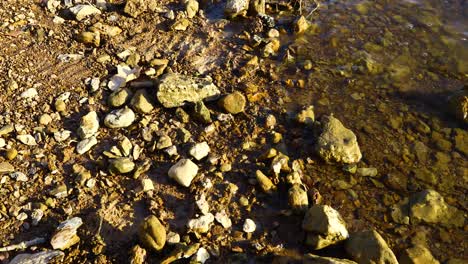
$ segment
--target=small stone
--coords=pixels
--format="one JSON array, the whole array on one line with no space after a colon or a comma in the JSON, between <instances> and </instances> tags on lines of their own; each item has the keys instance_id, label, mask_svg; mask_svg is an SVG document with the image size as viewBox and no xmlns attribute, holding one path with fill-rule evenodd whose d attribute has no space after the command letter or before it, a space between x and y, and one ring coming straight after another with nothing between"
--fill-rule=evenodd
<instances>
[{"instance_id":1,"label":"small stone","mask_svg":"<svg viewBox=\"0 0 468 264\"><path fill-rule=\"evenodd\" d=\"M322 132L318 139L317 148L318 153L324 160L328 162L332 161L344 163L358 163L362 157L356 136L352 131L343 126L343 124L337 119L332 116L325 116L322 121L323 127Z\"/></svg>"},{"instance_id":2,"label":"small stone","mask_svg":"<svg viewBox=\"0 0 468 264\"><path fill-rule=\"evenodd\" d=\"M164 149L169 147L173 145L172 140L168 135L162 135L158 140L156 147L158 149Z\"/></svg>"},{"instance_id":3,"label":"small stone","mask_svg":"<svg viewBox=\"0 0 468 264\"><path fill-rule=\"evenodd\" d=\"M249 7L249 0L227 0L224 10L225 14L229 17L232 18L239 16L245 16Z\"/></svg>"},{"instance_id":4,"label":"small stone","mask_svg":"<svg viewBox=\"0 0 468 264\"><path fill-rule=\"evenodd\" d=\"M129 126L134 122L135 118L135 114L130 108L126 107L111 112L105 117L104 122L105 125L110 128L124 128Z\"/></svg>"},{"instance_id":5,"label":"small stone","mask_svg":"<svg viewBox=\"0 0 468 264\"><path fill-rule=\"evenodd\" d=\"M12 165L8 162L0 162L0 175L2 174L14 172L15 169L13 165Z\"/></svg>"},{"instance_id":6,"label":"small stone","mask_svg":"<svg viewBox=\"0 0 468 264\"><path fill-rule=\"evenodd\" d=\"M40 116L39 120L39 124L43 125L47 125L52 122L52 117L48 114L44 114Z\"/></svg>"},{"instance_id":7,"label":"small stone","mask_svg":"<svg viewBox=\"0 0 468 264\"><path fill-rule=\"evenodd\" d=\"M24 182L28 181L28 177L24 173L20 172L14 172L10 174L10 177L14 179L16 179L16 181L23 182Z\"/></svg>"},{"instance_id":8,"label":"small stone","mask_svg":"<svg viewBox=\"0 0 468 264\"><path fill-rule=\"evenodd\" d=\"M241 93L237 91L228 95L227 95L218 101L219 106L225 110L227 112L233 114L237 114L243 112L245 108L246 104L246 100L245 96Z\"/></svg>"},{"instance_id":9,"label":"small stone","mask_svg":"<svg viewBox=\"0 0 468 264\"><path fill-rule=\"evenodd\" d=\"M345 246L346 251L356 262L361 263L374 263L399 264L392 250L388 246L384 239L380 235L379 233L374 230L370 231L359 232L351 235L351 237L346 241Z\"/></svg>"},{"instance_id":10,"label":"small stone","mask_svg":"<svg viewBox=\"0 0 468 264\"><path fill-rule=\"evenodd\" d=\"M135 163L128 158L117 158L119 159L114 159L110 161L109 171L113 174L124 174L132 172L135 168Z\"/></svg>"},{"instance_id":11,"label":"small stone","mask_svg":"<svg viewBox=\"0 0 468 264\"><path fill-rule=\"evenodd\" d=\"M14 129L13 125L6 125L0 128L0 136L3 136L8 134L14 131Z\"/></svg>"},{"instance_id":12,"label":"small stone","mask_svg":"<svg viewBox=\"0 0 468 264\"><path fill-rule=\"evenodd\" d=\"M171 245L176 244L180 242L180 235L177 233L170 231L167 235L166 242Z\"/></svg>"},{"instance_id":13,"label":"small stone","mask_svg":"<svg viewBox=\"0 0 468 264\"><path fill-rule=\"evenodd\" d=\"M301 17L295 22L295 30L296 34L301 34L305 32L310 26L310 22L303 16L299 16Z\"/></svg>"},{"instance_id":14,"label":"small stone","mask_svg":"<svg viewBox=\"0 0 468 264\"><path fill-rule=\"evenodd\" d=\"M270 29L267 33L267 36L270 38L277 38L281 35L280 34L278 30L273 28L274 29Z\"/></svg>"},{"instance_id":15,"label":"small stone","mask_svg":"<svg viewBox=\"0 0 468 264\"><path fill-rule=\"evenodd\" d=\"M209 152L210 152L210 148L207 142L205 140L204 142L198 143L193 146L189 151L189 154L197 160L200 160L208 156Z\"/></svg>"},{"instance_id":16,"label":"small stone","mask_svg":"<svg viewBox=\"0 0 468 264\"><path fill-rule=\"evenodd\" d=\"M225 210L223 210L221 211L216 213L215 217L216 221L222 225L224 229L230 228L232 226L232 222L231 220L226 213Z\"/></svg>"},{"instance_id":17,"label":"small stone","mask_svg":"<svg viewBox=\"0 0 468 264\"><path fill-rule=\"evenodd\" d=\"M205 105L202 101L195 103L193 114L195 118L206 124L211 123L212 119L211 118L211 114L209 110Z\"/></svg>"},{"instance_id":18,"label":"small stone","mask_svg":"<svg viewBox=\"0 0 468 264\"><path fill-rule=\"evenodd\" d=\"M81 118L80 127L79 127L77 132L81 139L86 139L91 137L95 135L97 132L99 128L99 119L96 112L92 111L87 114Z\"/></svg>"},{"instance_id":19,"label":"small stone","mask_svg":"<svg viewBox=\"0 0 468 264\"><path fill-rule=\"evenodd\" d=\"M166 232L165 228L161 223L157 217L153 215L151 215L142 222L140 226L138 235L140 240L144 246L155 251L160 251L164 246L166 242Z\"/></svg>"},{"instance_id":20,"label":"small stone","mask_svg":"<svg viewBox=\"0 0 468 264\"><path fill-rule=\"evenodd\" d=\"M312 126L314 124L315 120L314 108L313 106L309 106L303 109L297 114L296 119L298 122L308 126Z\"/></svg>"},{"instance_id":21,"label":"small stone","mask_svg":"<svg viewBox=\"0 0 468 264\"><path fill-rule=\"evenodd\" d=\"M307 192L305 191L303 187L298 184L295 184L289 189L288 194L289 200L289 204L293 210L300 211L304 211L308 209L308 204L309 206Z\"/></svg>"},{"instance_id":22,"label":"small stone","mask_svg":"<svg viewBox=\"0 0 468 264\"><path fill-rule=\"evenodd\" d=\"M376 177L378 174L378 170L375 168L358 168L356 171L356 172L359 176L366 177Z\"/></svg>"},{"instance_id":23,"label":"small stone","mask_svg":"<svg viewBox=\"0 0 468 264\"><path fill-rule=\"evenodd\" d=\"M210 257L210 255L206 249L202 247L200 247L195 255L193 256L192 261L194 261L196 263L202 263L202 264L206 262Z\"/></svg>"},{"instance_id":24,"label":"small stone","mask_svg":"<svg viewBox=\"0 0 468 264\"><path fill-rule=\"evenodd\" d=\"M164 151L170 156L174 156L178 155L177 147L174 145L172 146L171 146L165 149Z\"/></svg>"},{"instance_id":25,"label":"small stone","mask_svg":"<svg viewBox=\"0 0 468 264\"><path fill-rule=\"evenodd\" d=\"M154 190L154 185L151 179L143 179L142 181L141 179L142 187L143 191L146 192Z\"/></svg>"},{"instance_id":26,"label":"small stone","mask_svg":"<svg viewBox=\"0 0 468 264\"><path fill-rule=\"evenodd\" d=\"M8 149L6 152L6 158L9 160L11 160L15 159L18 154L18 151L14 148L10 148L12 149Z\"/></svg>"},{"instance_id":27,"label":"small stone","mask_svg":"<svg viewBox=\"0 0 468 264\"><path fill-rule=\"evenodd\" d=\"M154 106L151 101L148 94L145 89L139 89L135 94L132 99L130 103L133 109L137 112L141 113L146 114L150 112L154 109Z\"/></svg>"},{"instance_id":28,"label":"small stone","mask_svg":"<svg viewBox=\"0 0 468 264\"><path fill-rule=\"evenodd\" d=\"M87 152L94 146L98 143L96 138L97 137L93 136L92 137L85 139L79 142L78 143L76 147L76 152L81 155Z\"/></svg>"},{"instance_id":29,"label":"small stone","mask_svg":"<svg viewBox=\"0 0 468 264\"><path fill-rule=\"evenodd\" d=\"M348 238L349 234L346 228L345 223L338 211L327 205L313 205L307 212L302 223L302 228L309 232L306 243L312 247L312 249L316 250L324 248L342 241Z\"/></svg>"},{"instance_id":30,"label":"small stone","mask_svg":"<svg viewBox=\"0 0 468 264\"><path fill-rule=\"evenodd\" d=\"M210 227L214 220L214 218L213 214L209 213L208 214L198 217L200 218L192 219L190 220L187 225L189 229L195 232L200 233L206 233L209 231Z\"/></svg>"},{"instance_id":31,"label":"small stone","mask_svg":"<svg viewBox=\"0 0 468 264\"><path fill-rule=\"evenodd\" d=\"M190 20L186 19L187 18L183 18L176 21L175 22L172 26L171 29L175 31L183 31L187 30L187 29L191 24Z\"/></svg>"},{"instance_id":32,"label":"small stone","mask_svg":"<svg viewBox=\"0 0 468 264\"><path fill-rule=\"evenodd\" d=\"M120 107L127 103L132 97L132 94L130 90L126 88L122 88L122 89L117 90L110 94L108 98L108 104L113 107Z\"/></svg>"},{"instance_id":33,"label":"small stone","mask_svg":"<svg viewBox=\"0 0 468 264\"><path fill-rule=\"evenodd\" d=\"M405 250L404 250L400 257L399 256L398 262L401 264L439 264L440 262L434 258L430 251L425 247L421 245L417 245L413 247Z\"/></svg>"},{"instance_id":34,"label":"small stone","mask_svg":"<svg viewBox=\"0 0 468 264\"><path fill-rule=\"evenodd\" d=\"M188 0L186 4L186 10L188 19L189 18L193 18L195 16L199 9L199 3L195 0Z\"/></svg>"},{"instance_id":35,"label":"small stone","mask_svg":"<svg viewBox=\"0 0 468 264\"><path fill-rule=\"evenodd\" d=\"M198 171L198 166L190 160L188 159L180 159L176 164L172 166L168 172L169 177L173 179L181 185L187 187L189 187L194 177L197 175Z\"/></svg>"},{"instance_id":36,"label":"small stone","mask_svg":"<svg viewBox=\"0 0 468 264\"><path fill-rule=\"evenodd\" d=\"M190 120L190 116L181 108L177 108L175 113L179 120L184 123L188 123Z\"/></svg>"},{"instance_id":37,"label":"small stone","mask_svg":"<svg viewBox=\"0 0 468 264\"><path fill-rule=\"evenodd\" d=\"M62 100L56 100L54 104L54 106L57 112L65 112L66 110L66 103Z\"/></svg>"},{"instance_id":38,"label":"small stone","mask_svg":"<svg viewBox=\"0 0 468 264\"><path fill-rule=\"evenodd\" d=\"M202 194L198 200L197 199L196 204L202 214L206 214L209 213L209 209L210 209L208 202L206 200L205 194Z\"/></svg>"},{"instance_id":39,"label":"small stone","mask_svg":"<svg viewBox=\"0 0 468 264\"><path fill-rule=\"evenodd\" d=\"M90 16L97 15L101 14L101 11L97 8L91 5L89 5L79 4L69 9L71 13L73 13L75 16L76 20L80 21Z\"/></svg>"},{"instance_id":40,"label":"small stone","mask_svg":"<svg viewBox=\"0 0 468 264\"><path fill-rule=\"evenodd\" d=\"M94 45L95 47L99 47L101 39L99 31L94 32L84 31L86 32L81 32L76 36L76 40L81 43Z\"/></svg>"},{"instance_id":41,"label":"small stone","mask_svg":"<svg viewBox=\"0 0 468 264\"><path fill-rule=\"evenodd\" d=\"M37 90L34 88L30 88L20 94L20 97L26 99L30 99L34 98L39 95L38 94Z\"/></svg>"},{"instance_id":42,"label":"small stone","mask_svg":"<svg viewBox=\"0 0 468 264\"><path fill-rule=\"evenodd\" d=\"M243 231L247 233L252 233L256 230L256 226L255 222L251 219L247 218L244 223L243 226Z\"/></svg>"},{"instance_id":43,"label":"small stone","mask_svg":"<svg viewBox=\"0 0 468 264\"><path fill-rule=\"evenodd\" d=\"M131 251L130 264L142 264L146 263L146 260L147 254L146 250L138 245L135 245L132 249Z\"/></svg>"},{"instance_id":44,"label":"small stone","mask_svg":"<svg viewBox=\"0 0 468 264\"><path fill-rule=\"evenodd\" d=\"M79 242L80 239L77 234L77 230L83 223L81 218L77 217L74 217L61 223L57 228L55 233L51 239L51 244L53 249L59 249L64 250L70 247Z\"/></svg>"},{"instance_id":45,"label":"small stone","mask_svg":"<svg viewBox=\"0 0 468 264\"><path fill-rule=\"evenodd\" d=\"M42 218L44 214L44 212L40 209L34 209L32 213L31 214L32 224L33 226L37 226L39 222Z\"/></svg>"},{"instance_id":46,"label":"small stone","mask_svg":"<svg viewBox=\"0 0 468 264\"><path fill-rule=\"evenodd\" d=\"M270 193L276 189L276 187L270 179L264 174L259 170L257 170L256 173L256 178L258 183L263 191L267 193Z\"/></svg>"},{"instance_id":47,"label":"small stone","mask_svg":"<svg viewBox=\"0 0 468 264\"><path fill-rule=\"evenodd\" d=\"M54 196L56 198L63 198L67 196L68 196L68 190L66 185L64 184L62 184L49 191L49 195Z\"/></svg>"},{"instance_id":48,"label":"small stone","mask_svg":"<svg viewBox=\"0 0 468 264\"><path fill-rule=\"evenodd\" d=\"M35 139L32 135L26 134L28 135L18 135L17 138L20 142L26 145L31 146L36 146L37 144L36 140Z\"/></svg>"}]
</instances>

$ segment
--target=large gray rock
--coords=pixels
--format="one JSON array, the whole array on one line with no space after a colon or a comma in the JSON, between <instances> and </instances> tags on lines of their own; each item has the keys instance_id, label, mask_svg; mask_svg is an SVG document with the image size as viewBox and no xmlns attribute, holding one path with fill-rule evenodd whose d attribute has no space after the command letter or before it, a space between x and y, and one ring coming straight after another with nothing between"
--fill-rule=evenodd
<instances>
[{"instance_id":1,"label":"large gray rock","mask_svg":"<svg viewBox=\"0 0 468 264\"><path fill-rule=\"evenodd\" d=\"M431 252L425 247L421 245L417 245L413 247L408 249L407 249L403 252L399 258L399 263L402 264L439 264L440 262L432 256Z\"/></svg>"},{"instance_id":2,"label":"large gray rock","mask_svg":"<svg viewBox=\"0 0 468 264\"><path fill-rule=\"evenodd\" d=\"M325 116L322 120L323 129L321 134L318 139L317 148L318 153L325 161L329 162L333 161L343 163L358 163L362 157L356 136L352 131L343 126L343 124L337 119L332 116Z\"/></svg>"},{"instance_id":3,"label":"large gray rock","mask_svg":"<svg viewBox=\"0 0 468 264\"><path fill-rule=\"evenodd\" d=\"M436 224L437 223L449 226L463 227L465 220L463 212L452 206L447 204L442 196L437 192L433 190L425 190L420 192L413 195L410 199L410 221L413 223L417 223L422 221L428 223Z\"/></svg>"},{"instance_id":4,"label":"large gray rock","mask_svg":"<svg viewBox=\"0 0 468 264\"><path fill-rule=\"evenodd\" d=\"M312 254L306 254L304 257L303 262L301 263L308 264L357 264L356 262L349 260L345 259L341 259L329 257L323 257Z\"/></svg>"},{"instance_id":5,"label":"large gray rock","mask_svg":"<svg viewBox=\"0 0 468 264\"><path fill-rule=\"evenodd\" d=\"M380 235L379 233L374 230L370 231L359 232L351 235L349 239L346 241L345 248L348 254L357 262L361 264L399 264L392 250L388 246L384 239Z\"/></svg>"},{"instance_id":6,"label":"large gray rock","mask_svg":"<svg viewBox=\"0 0 468 264\"><path fill-rule=\"evenodd\" d=\"M327 205L313 205L307 212L303 220L302 227L305 230L309 232L307 236L306 244L310 245L315 250L321 249L331 245L335 244L348 238L349 234L346 228L345 223L338 211Z\"/></svg>"},{"instance_id":7,"label":"large gray rock","mask_svg":"<svg viewBox=\"0 0 468 264\"><path fill-rule=\"evenodd\" d=\"M164 107L169 108L181 106L188 102L192 102L194 103L199 102L205 99L215 99L220 93L219 89L213 84L211 78L197 78L175 73L167 73L159 80L159 88L157 94L157 99Z\"/></svg>"}]
</instances>

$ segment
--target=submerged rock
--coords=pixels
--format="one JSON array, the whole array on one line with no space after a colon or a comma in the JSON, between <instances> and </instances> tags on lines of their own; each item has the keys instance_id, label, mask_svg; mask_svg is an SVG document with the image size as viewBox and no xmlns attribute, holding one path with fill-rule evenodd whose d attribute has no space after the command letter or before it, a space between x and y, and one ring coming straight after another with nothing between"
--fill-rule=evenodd
<instances>
[{"instance_id":1,"label":"submerged rock","mask_svg":"<svg viewBox=\"0 0 468 264\"><path fill-rule=\"evenodd\" d=\"M448 226L452 226L461 227L464 225L465 219L463 212L452 206L447 204L442 196L437 192L433 190L425 190L420 192L413 195L410 199L410 221L413 223L417 223L421 221L434 224L439 223Z\"/></svg>"},{"instance_id":2,"label":"submerged rock","mask_svg":"<svg viewBox=\"0 0 468 264\"><path fill-rule=\"evenodd\" d=\"M151 215L143 221L140 226L138 235L139 235L140 240L144 246L155 251L161 250L164 246L166 242L166 232L165 228L161 223L157 217L153 215Z\"/></svg>"},{"instance_id":3,"label":"submerged rock","mask_svg":"<svg viewBox=\"0 0 468 264\"><path fill-rule=\"evenodd\" d=\"M359 232L351 235L349 239L346 241L345 248L347 252L356 262L366 264L399 264L392 250L388 246L384 239L380 235L379 233L374 230L370 231Z\"/></svg>"},{"instance_id":4,"label":"submerged rock","mask_svg":"<svg viewBox=\"0 0 468 264\"><path fill-rule=\"evenodd\" d=\"M318 153L325 161L329 162L333 161L343 163L358 163L362 157L356 136L352 131L343 126L343 124L337 119L332 116L325 116L322 121L323 130L318 139L317 148Z\"/></svg>"},{"instance_id":5,"label":"submerged rock","mask_svg":"<svg viewBox=\"0 0 468 264\"><path fill-rule=\"evenodd\" d=\"M315 205L306 212L302 225L302 228L308 232L306 244L312 246L312 249L316 250L324 248L342 241L348 238L349 234L346 228L345 223L338 211L327 205Z\"/></svg>"},{"instance_id":6,"label":"submerged rock","mask_svg":"<svg viewBox=\"0 0 468 264\"><path fill-rule=\"evenodd\" d=\"M197 78L175 73L169 73L162 76L159 82L159 88L157 94L157 99L164 107L169 108L181 106L188 102L196 103L206 99L213 99L219 95L220 93L219 89L213 84L211 78Z\"/></svg>"}]
</instances>

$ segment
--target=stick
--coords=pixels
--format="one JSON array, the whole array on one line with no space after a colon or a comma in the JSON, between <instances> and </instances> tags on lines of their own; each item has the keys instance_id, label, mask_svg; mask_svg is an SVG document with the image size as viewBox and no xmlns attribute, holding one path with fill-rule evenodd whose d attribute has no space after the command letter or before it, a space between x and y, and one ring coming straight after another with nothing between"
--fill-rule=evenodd
<instances>
[{"instance_id":1,"label":"stick","mask_svg":"<svg viewBox=\"0 0 468 264\"><path fill-rule=\"evenodd\" d=\"M11 251L19 249L26 249L29 247L44 243L46 242L45 238L38 237L38 238L33 239L28 241L24 241L20 243L14 245L10 245L2 248L0 248L0 252L4 252Z\"/></svg>"}]
</instances>

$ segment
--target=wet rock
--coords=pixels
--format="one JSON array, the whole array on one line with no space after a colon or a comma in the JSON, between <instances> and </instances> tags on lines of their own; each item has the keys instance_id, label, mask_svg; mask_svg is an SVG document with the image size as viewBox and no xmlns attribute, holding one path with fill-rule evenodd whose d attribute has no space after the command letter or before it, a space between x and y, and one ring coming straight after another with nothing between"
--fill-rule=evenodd
<instances>
[{"instance_id":1,"label":"wet rock","mask_svg":"<svg viewBox=\"0 0 468 264\"><path fill-rule=\"evenodd\" d=\"M110 94L108 98L108 104L113 107L120 107L127 103L132 97L132 94L130 90L126 88L122 88L122 89L117 90Z\"/></svg>"},{"instance_id":2,"label":"wet rock","mask_svg":"<svg viewBox=\"0 0 468 264\"><path fill-rule=\"evenodd\" d=\"M447 204L442 196L437 192L433 190L425 190L420 192L413 195L410 199L410 221L413 223L417 223L421 221L428 223L438 224L439 223L447 226L451 226L462 227L465 221L463 212L452 206Z\"/></svg>"},{"instance_id":3,"label":"wet rock","mask_svg":"<svg viewBox=\"0 0 468 264\"><path fill-rule=\"evenodd\" d=\"M126 107L121 109L115 110L106 115L104 122L105 125L110 128L122 128L130 126L133 123L135 119L135 114L130 108Z\"/></svg>"},{"instance_id":4,"label":"wet rock","mask_svg":"<svg viewBox=\"0 0 468 264\"><path fill-rule=\"evenodd\" d=\"M456 92L449 98L448 102L449 108L452 114L459 120L465 123L468 123L468 86L466 86L461 90Z\"/></svg>"},{"instance_id":5,"label":"wet rock","mask_svg":"<svg viewBox=\"0 0 468 264\"><path fill-rule=\"evenodd\" d=\"M36 139L31 135L27 134L25 135L18 135L16 138L22 143L29 146L36 146L37 144Z\"/></svg>"},{"instance_id":6,"label":"wet rock","mask_svg":"<svg viewBox=\"0 0 468 264\"><path fill-rule=\"evenodd\" d=\"M225 228L230 228L232 226L232 222L231 220L226 213L225 210L223 210L221 211L216 213L215 217L216 221L222 225L224 229Z\"/></svg>"},{"instance_id":7,"label":"wet rock","mask_svg":"<svg viewBox=\"0 0 468 264\"><path fill-rule=\"evenodd\" d=\"M166 242L166 232L165 228L161 223L157 217L153 215L151 215L142 222L140 226L138 235L140 240L144 246L155 251L160 251L164 246Z\"/></svg>"},{"instance_id":8,"label":"wet rock","mask_svg":"<svg viewBox=\"0 0 468 264\"><path fill-rule=\"evenodd\" d=\"M99 119L96 112L92 111L87 114L81 118L80 127L79 127L77 132L81 139L85 139L94 136L97 132L99 128Z\"/></svg>"},{"instance_id":9,"label":"wet rock","mask_svg":"<svg viewBox=\"0 0 468 264\"><path fill-rule=\"evenodd\" d=\"M338 211L327 205L314 205L306 213L302 223L302 228L308 232L306 244L312 246L312 249L316 250L324 248L342 241L348 238L349 236L345 223Z\"/></svg>"},{"instance_id":10,"label":"wet rock","mask_svg":"<svg viewBox=\"0 0 468 264\"><path fill-rule=\"evenodd\" d=\"M44 251L32 254L26 253L19 254L14 257L9 263L10 264L47 264L51 262L53 260L58 262L62 262L63 258L66 255L61 251L55 250L51 250L49 251Z\"/></svg>"},{"instance_id":11,"label":"wet rock","mask_svg":"<svg viewBox=\"0 0 468 264\"><path fill-rule=\"evenodd\" d=\"M211 118L211 114L209 110L205 105L203 102L197 102L194 107L193 114L194 118L206 124L211 123L212 119Z\"/></svg>"},{"instance_id":12,"label":"wet rock","mask_svg":"<svg viewBox=\"0 0 468 264\"><path fill-rule=\"evenodd\" d=\"M227 16L233 18L239 16L245 16L247 13L249 6L249 0L227 0L224 11Z\"/></svg>"},{"instance_id":13,"label":"wet rock","mask_svg":"<svg viewBox=\"0 0 468 264\"><path fill-rule=\"evenodd\" d=\"M337 119L332 116L325 116L322 121L323 130L318 139L317 148L318 153L325 161L330 162L332 161L344 163L358 163L362 157L356 136L352 131L343 126L343 124Z\"/></svg>"},{"instance_id":14,"label":"wet rock","mask_svg":"<svg viewBox=\"0 0 468 264\"><path fill-rule=\"evenodd\" d=\"M231 114L237 114L243 112L245 108L246 104L246 100L245 96L241 93L236 91L232 93L225 96L218 101L219 106L225 110L227 112Z\"/></svg>"},{"instance_id":15,"label":"wet rock","mask_svg":"<svg viewBox=\"0 0 468 264\"><path fill-rule=\"evenodd\" d=\"M297 114L296 119L298 122L304 124L308 126L312 126L315 121L314 107L312 106L308 106L303 109Z\"/></svg>"},{"instance_id":16,"label":"wet rock","mask_svg":"<svg viewBox=\"0 0 468 264\"><path fill-rule=\"evenodd\" d=\"M346 251L356 262L361 263L366 263L395 264L399 264L392 250L388 246L384 239L374 230L370 231L359 232L354 234L353 233L350 237L346 242L345 247Z\"/></svg>"},{"instance_id":17,"label":"wet rock","mask_svg":"<svg viewBox=\"0 0 468 264\"><path fill-rule=\"evenodd\" d=\"M262 51L262 56L266 58L270 56L275 56L279 50L280 48L280 42L278 39L274 38L272 39L269 40L269 41L264 47Z\"/></svg>"},{"instance_id":18,"label":"wet rock","mask_svg":"<svg viewBox=\"0 0 468 264\"><path fill-rule=\"evenodd\" d=\"M198 171L198 166L190 160L188 159L181 159L174 165L169 169L168 173L169 177L173 179L181 185L187 187L189 187L193 179L196 175Z\"/></svg>"},{"instance_id":19,"label":"wet rock","mask_svg":"<svg viewBox=\"0 0 468 264\"><path fill-rule=\"evenodd\" d=\"M114 159L110 161L109 170L112 174L125 174L131 172L135 169L135 163L128 158L117 158L119 159Z\"/></svg>"},{"instance_id":20,"label":"wet rock","mask_svg":"<svg viewBox=\"0 0 468 264\"><path fill-rule=\"evenodd\" d=\"M243 226L243 231L247 233L251 233L255 232L256 228L256 226L255 222L251 219L247 218L244 223Z\"/></svg>"},{"instance_id":21,"label":"wet rock","mask_svg":"<svg viewBox=\"0 0 468 264\"><path fill-rule=\"evenodd\" d=\"M80 21L90 16L99 15L101 14L101 11L97 8L91 5L79 4L69 9L71 13L73 13L76 19L76 20Z\"/></svg>"},{"instance_id":22,"label":"wet rock","mask_svg":"<svg viewBox=\"0 0 468 264\"><path fill-rule=\"evenodd\" d=\"M14 172L15 169L13 165L12 165L8 162L0 162L0 175L2 174Z\"/></svg>"},{"instance_id":23,"label":"wet rock","mask_svg":"<svg viewBox=\"0 0 468 264\"><path fill-rule=\"evenodd\" d=\"M306 254L304 257L303 262L301 263L308 264L357 264L356 262L349 260L345 259L341 259L328 257L323 257L311 254Z\"/></svg>"},{"instance_id":24,"label":"wet rock","mask_svg":"<svg viewBox=\"0 0 468 264\"><path fill-rule=\"evenodd\" d=\"M200 160L208 156L209 152L210 152L210 148L207 142L205 140L204 142L198 143L193 146L189 151L189 154L197 160Z\"/></svg>"},{"instance_id":25,"label":"wet rock","mask_svg":"<svg viewBox=\"0 0 468 264\"><path fill-rule=\"evenodd\" d=\"M187 225L189 229L195 232L200 233L206 233L209 231L210 227L213 222L215 218L214 218L213 214L209 213L208 214L198 217L200 218L192 219L190 220Z\"/></svg>"},{"instance_id":26,"label":"wet rock","mask_svg":"<svg viewBox=\"0 0 468 264\"><path fill-rule=\"evenodd\" d=\"M97 137L93 136L92 137L85 139L79 142L78 143L76 146L76 152L81 155L87 152L94 146L98 143L96 138Z\"/></svg>"},{"instance_id":27,"label":"wet rock","mask_svg":"<svg viewBox=\"0 0 468 264\"><path fill-rule=\"evenodd\" d=\"M78 217L74 217L61 223L57 228L56 232L51 239L51 244L53 249L59 249L63 250L68 248L79 242L80 238L76 233L78 228L83 224L82 219Z\"/></svg>"},{"instance_id":28,"label":"wet rock","mask_svg":"<svg viewBox=\"0 0 468 264\"><path fill-rule=\"evenodd\" d=\"M151 112L154 108L154 106L151 101L148 94L145 89L139 89L135 94L132 99L130 103L133 109L137 112L145 114Z\"/></svg>"},{"instance_id":29,"label":"wet rock","mask_svg":"<svg viewBox=\"0 0 468 264\"><path fill-rule=\"evenodd\" d=\"M127 0L127 1L124 8L124 12L132 17L136 18L137 17L141 14L149 10L150 11L155 11L159 2L156 0Z\"/></svg>"},{"instance_id":30,"label":"wet rock","mask_svg":"<svg viewBox=\"0 0 468 264\"><path fill-rule=\"evenodd\" d=\"M199 9L199 3L195 0L188 0L186 4L186 10L188 19L189 18L193 18L197 13Z\"/></svg>"},{"instance_id":31,"label":"wet rock","mask_svg":"<svg viewBox=\"0 0 468 264\"><path fill-rule=\"evenodd\" d=\"M259 14L265 14L265 10L266 2L265 0L251 0L250 3L250 9L252 13L256 15ZM273 36L276 37L278 36Z\"/></svg>"},{"instance_id":32,"label":"wet rock","mask_svg":"<svg viewBox=\"0 0 468 264\"><path fill-rule=\"evenodd\" d=\"M157 94L157 99L164 107L169 108L181 106L188 102L199 102L206 99L213 99L220 94L219 90L212 82L211 78L199 78L173 73L169 73L162 76L159 82L159 88Z\"/></svg>"},{"instance_id":33,"label":"wet rock","mask_svg":"<svg viewBox=\"0 0 468 264\"><path fill-rule=\"evenodd\" d=\"M295 184L289 189L288 194L289 200L289 204L292 209L296 211L303 211L307 210L309 204L308 201L308 197L307 193L302 186L298 184Z\"/></svg>"},{"instance_id":34,"label":"wet rock","mask_svg":"<svg viewBox=\"0 0 468 264\"><path fill-rule=\"evenodd\" d=\"M429 250L425 247L421 245L417 245L413 247L405 250L404 250L398 260L400 264L439 264L440 262L434 258Z\"/></svg>"},{"instance_id":35,"label":"wet rock","mask_svg":"<svg viewBox=\"0 0 468 264\"><path fill-rule=\"evenodd\" d=\"M256 173L256 178L258 183L263 191L267 193L272 193L276 188L276 187L270 179L264 174L259 170L257 170Z\"/></svg>"}]
</instances>

